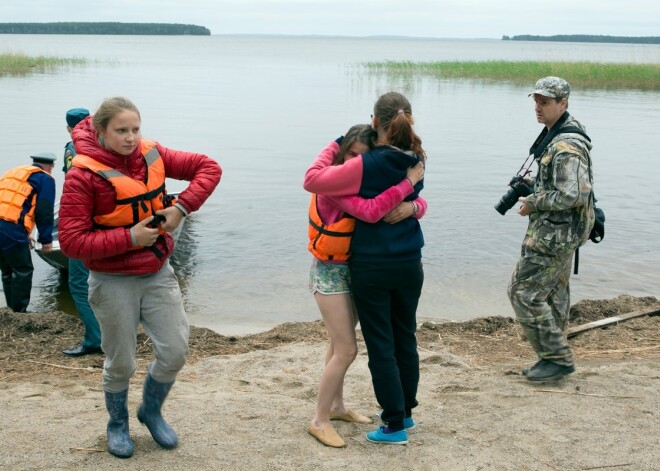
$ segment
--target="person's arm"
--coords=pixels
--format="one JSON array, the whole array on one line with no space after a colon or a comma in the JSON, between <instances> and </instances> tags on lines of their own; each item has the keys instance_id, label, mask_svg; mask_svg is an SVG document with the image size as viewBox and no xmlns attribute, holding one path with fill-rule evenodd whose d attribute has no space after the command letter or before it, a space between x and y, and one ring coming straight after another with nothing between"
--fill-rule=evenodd
<instances>
[{"instance_id":1,"label":"person's arm","mask_svg":"<svg viewBox=\"0 0 660 471\"><path fill-rule=\"evenodd\" d=\"M303 184L304 189L312 193L331 196L341 196L354 195L358 193L361 185L363 168L361 156L354 157L341 165L332 165L332 159L339 149L339 145L334 141L324 148L306 172Z\"/></svg>"},{"instance_id":2,"label":"person's arm","mask_svg":"<svg viewBox=\"0 0 660 471\"><path fill-rule=\"evenodd\" d=\"M390 214L397 206L401 206L403 200L415 191L415 185L424 178L424 164L421 163L409 168L406 173L406 177L397 184L389 188L380 194L373 198L364 198L358 195L335 197L329 196L330 201L345 212L363 221L371 223L375 223L381 220L386 214ZM420 210L416 203L411 203L416 213Z\"/></svg>"},{"instance_id":3,"label":"person's arm","mask_svg":"<svg viewBox=\"0 0 660 471\"><path fill-rule=\"evenodd\" d=\"M55 182L51 176L45 173L38 172L29 177L35 182L36 197L34 217L38 232L38 241L44 246L52 244L53 238L52 234L54 226Z\"/></svg>"},{"instance_id":4,"label":"person's arm","mask_svg":"<svg viewBox=\"0 0 660 471\"><path fill-rule=\"evenodd\" d=\"M427 208L427 203L425 199L421 197L415 199L410 201L405 201L401 203L383 218L384 222L394 224L410 217L420 220L425 215Z\"/></svg>"},{"instance_id":5,"label":"person's arm","mask_svg":"<svg viewBox=\"0 0 660 471\"><path fill-rule=\"evenodd\" d=\"M411 201L417 205L417 212L412 214L412 217L419 220L420 219L426 214L427 210L427 201L423 198L419 197L415 199L416 200Z\"/></svg>"},{"instance_id":6,"label":"person's arm","mask_svg":"<svg viewBox=\"0 0 660 471\"><path fill-rule=\"evenodd\" d=\"M413 187L408 179L405 179L397 185L391 187L378 195L374 198L364 198L356 195L350 196L339 196L329 197L330 201L345 212L363 221L370 223L375 223L379 221L402 202L404 198L413 192Z\"/></svg>"},{"instance_id":7,"label":"person's arm","mask_svg":"<svg viewBox=\"0 0 660 471\"><path fill-rule=\"evenodd\" d=\"M173 150L157 144L157 148L165 165L166 177L190 182L187 188L178 196L175 208L183 213L187 214L198 210L219 184L222 174L222 169L216 161L206 155L190 152ZM164 230L169 230L163 225ZM178 208L179 204L182 208Z\"/></svg>"},{"instance_id":8,"label":"person's arm","mask_svg":"<svg viewBox=\"0 0 660 471\"><path fill-rule=\"evenodd\" d=\"M68 142L65 146L63 161L63 166L62 170L65 174L72 166L72 161L75 155L75 148L72 142Z\"/></svg>"},{"instance_id":9,"label":"person's arm","mask_svg":"<svg viewBox=\"0 0 660 471\"><path fill-rule=\"evenodd\" d=\"M345 212L350 214L357 218L366 222L373 223L380 221L384 216L396 208L406 197L414 192L414 186L424 177L424 165L421 162L413 167L409 168L405 178L398 184L391 187L373 198L364 198L356 195L341 197L328 197L330 201Z\"/></svg>"}]
</instances>

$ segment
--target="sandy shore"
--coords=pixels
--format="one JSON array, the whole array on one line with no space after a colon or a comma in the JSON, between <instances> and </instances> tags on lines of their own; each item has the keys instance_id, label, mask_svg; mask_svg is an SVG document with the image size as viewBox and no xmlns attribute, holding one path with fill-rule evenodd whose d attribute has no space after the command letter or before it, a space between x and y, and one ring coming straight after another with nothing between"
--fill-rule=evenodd
<instances>
[{"instance_id":1,"label":"sandy shore","mask_svg":"<svg viewBox=\"0 0 660 471\"><path fill-rule=\"evenodd\" d=\"M336 427L349 445L342 450L322 446L305 432L312 414L325 349L318 323L305 329L306 334L281 341L293 327L273 333L243 353L194 356L181 373L163 412L180 436L180 446L171 452L159 448L135 417L147 358L142 359L130 388L131 434L135 444L135 456L123 461L106 453L105 426L107 419L99 378L102 356L70 361L63 357L29 356L30 347L47 349L34 329L21 338L21 325L9 333L8 321L16 323L8 314L0 316L3 347L0 365L0 468L8 470L76 469L103 470L129 469L150 470L310 470L314 469L387 470L656 470L660 468L660 353L659 316L648 316L605 329L580 334L573 343L577 358L577 373L559 382L531 384L520 375L520 367L532 360L532 354L513 323L506 322L494 329L444 331L436 326L420 329L421 378L418 407L413 414L419 426L411 432L408 446L370 445L363 436L374 426L336 422ZM364 346L361 342L359 356L347 375L345 394L349 406L372 417L380 411L373 395ZM622 339L618 349L604 343L604 339ZM226 341L239 346L241 338ZM50 313L51 318L65 314Z\"/></svg>"}]
</instances>

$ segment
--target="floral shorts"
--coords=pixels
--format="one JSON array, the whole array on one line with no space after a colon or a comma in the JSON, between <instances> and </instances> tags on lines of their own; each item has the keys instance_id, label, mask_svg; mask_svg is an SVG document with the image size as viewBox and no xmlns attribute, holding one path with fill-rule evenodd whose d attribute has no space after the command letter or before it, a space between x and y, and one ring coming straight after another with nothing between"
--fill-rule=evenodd
<instances>
[{"instance_id":1,"label":"floral shorts","mask_svg":"<svg viewBox=\"0 0 660 471\"><path fill-rule=\"evenodd\" d=\"M348 264L327 263L314 258L310 272L309 288L312 293L319 293L325 295L350 293L350 274Z\"/></svg>"}]
</instances>

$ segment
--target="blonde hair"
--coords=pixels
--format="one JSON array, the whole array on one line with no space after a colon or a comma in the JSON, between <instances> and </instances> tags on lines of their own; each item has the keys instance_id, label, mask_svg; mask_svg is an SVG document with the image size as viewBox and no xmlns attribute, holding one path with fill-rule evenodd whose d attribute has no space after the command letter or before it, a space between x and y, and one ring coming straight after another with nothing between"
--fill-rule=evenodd
<instances>
[{"instance_id":1,"label":"blonde hair","mask_svg":"<svg viewBox=\"0 0 660 471\"><path fill-rule=\"evenodd\" d=\"M111 119L121 112L121 111L128 110L136 112L141 120L139 111L133 102L127 98L123 97L113 97L105 99L93 115L92 122L94 129L98 132L105 131Z\"/></svg>"}]
</instances>

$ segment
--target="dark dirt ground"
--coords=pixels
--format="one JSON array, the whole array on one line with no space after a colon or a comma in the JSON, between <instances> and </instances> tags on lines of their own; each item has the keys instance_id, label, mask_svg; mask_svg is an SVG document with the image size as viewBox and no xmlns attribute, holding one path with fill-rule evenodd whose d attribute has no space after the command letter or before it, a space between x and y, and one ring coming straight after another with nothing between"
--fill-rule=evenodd
<instances>
[{"instance_id":1,"label":"dark dirt ground","mask_svg":"<svg viewBox=\"0 0 660 471\"><path fill-rule=\"evenodd\" d=\"M84 334L82 324L76 317L60 312L20 314L5 308L0 308L0 381L18 381L41 375L56 375L77 376L98 375L103 367L103 355L90 355L78 358L65 357L60 351L78 344ZM445 351L468 359L473 365L491 364L514 359L532 362L534 355L515 319L500 316L479 318L470 321L441 323L421 322L417 332L419 348L429 351ZM660 357L660 317L657 313L590 330L569 339L576 358L599 358L618 359ZM299 342L324 342L327 335L322 321L282 324L267 332L243 336L224 336L205 328L191 327L189 365L210 356L239 354L257 350L267 350L281 345ZM622 295L610 300L583 300L572 306L570 327L635 311L660 310L660 301L654 297L636 297ZM143 332L138 335L138 369L143 369L152 359L151 342Z\"/></svg>"}]
</instances>

